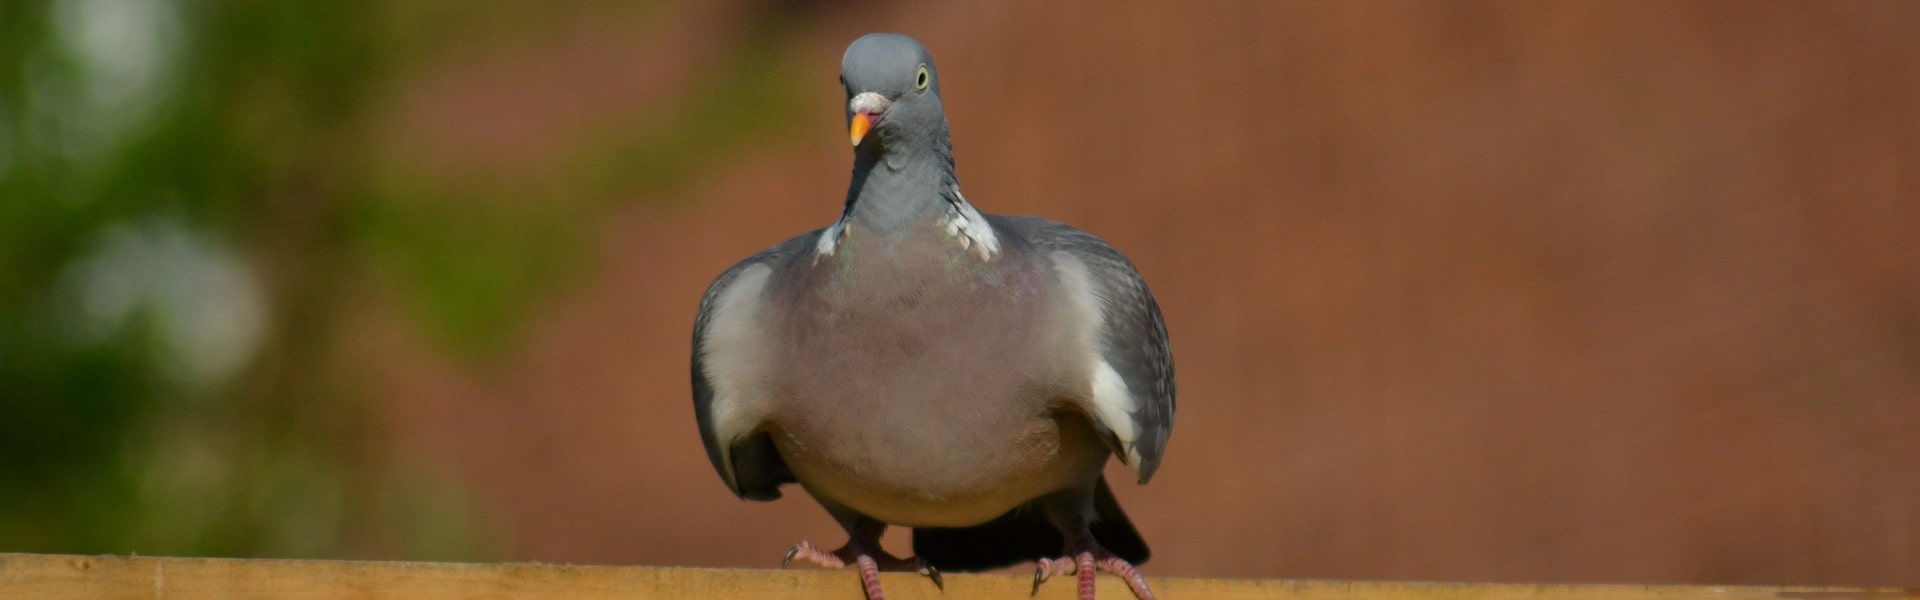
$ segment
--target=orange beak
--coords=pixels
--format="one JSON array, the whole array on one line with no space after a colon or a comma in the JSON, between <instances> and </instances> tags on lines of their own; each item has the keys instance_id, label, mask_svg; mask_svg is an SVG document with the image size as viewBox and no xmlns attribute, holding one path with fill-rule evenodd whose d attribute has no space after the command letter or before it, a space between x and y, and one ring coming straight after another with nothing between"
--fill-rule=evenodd
<instances>
[{"instance_id":1,"label":"orange beak","mask_svg":"<svg viewBox=\"0 0 1920 600\"><path fill-rule=\"evenodd\" d=\"M856 113L851 120L850 133L850 137L852 145L857 146L871 129L873 125L873 116L866 113Z\"/></svg>"}]
</instances>

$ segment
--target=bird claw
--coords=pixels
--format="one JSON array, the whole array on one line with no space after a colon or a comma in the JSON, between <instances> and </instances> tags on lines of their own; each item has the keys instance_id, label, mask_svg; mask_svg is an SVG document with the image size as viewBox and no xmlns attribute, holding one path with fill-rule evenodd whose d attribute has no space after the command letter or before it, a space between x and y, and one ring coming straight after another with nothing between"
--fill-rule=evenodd
<instances>
[{"instance_id":1,"label":"bird claw","mask_svg":"<svg viewBox=\"0 0 1920 600\"><path fill-rule=\"evenodd\" d=\"M1039 558L1036 563L1032 587L1030 596L1036 595L1042 584L1056 574L1072 573L1077 565L1072 559L1055 559Z\"/></svg>"},{"instance_id":2,"label":"bird claw","mask_svg":"<svg viewBox=\"0 0 1920 600\"><path fill-rule=\"evenodd\" d=\"M942 576L938 569L929 564L923 564L919 572L929 578L936 587L944 593L944 584Z\"/></svg>"},{"instance_id":3,"label":"bird claw","mask_svg":"<svg viewBox=\"0 0 1920 600\"><path fill-rule=\"evenodd\" d=\"M794 545L783 557L781 563L781 568L787 568L795 558L801 558L823 567L832 568L844 568L847 564L846 559L840 556L840 551L832 552L824 551L804 540Z\"/></svg>"}]
</instances>

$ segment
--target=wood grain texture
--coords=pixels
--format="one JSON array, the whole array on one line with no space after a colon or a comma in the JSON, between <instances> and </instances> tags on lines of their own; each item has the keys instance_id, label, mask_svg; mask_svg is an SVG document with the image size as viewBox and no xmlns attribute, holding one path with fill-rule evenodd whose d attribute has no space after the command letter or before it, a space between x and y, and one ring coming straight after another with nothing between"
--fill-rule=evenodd
<instances>
[{"instance_id":1,"label":"wood grain texture","mask_svg":"<svg viewBox=\"0 0 1920 600\"><path fill-rule=\"evenodd\" d=\"M577 599L728 598L736 599L857 600L860 596L857 580L850 572L818 570L760 570L657 567L574 566L527 563L484 564L50 555L0 553L0 598L120 600L125 599L355 599L400 598L430 600L458 598ZM1152 578L1155 592L1164 599L1433 599L1552 598L1557 599L1920 598L1920 590L1821 588L1425 583ZM918 575L883 574L889 598L953 600L1027 598L1031 578L1020 574L948 575L944 594ZM1035 599L1070 599L1074 588L1069 579L1045 584ZM1119 580L1102 576L1098 591L1102 598L1131 598Z\"/></svg>"}]
</instances>

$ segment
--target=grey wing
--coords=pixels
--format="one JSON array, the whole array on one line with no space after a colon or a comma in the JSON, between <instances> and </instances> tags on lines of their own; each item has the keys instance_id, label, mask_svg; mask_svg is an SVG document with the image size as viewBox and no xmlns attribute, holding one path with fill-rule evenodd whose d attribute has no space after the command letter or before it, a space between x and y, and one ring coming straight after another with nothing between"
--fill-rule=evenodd
<instances>
[{"instance_id":1,"label":"grey wing","mask_svg":"<svg viewBox=\"0 0 1920 600\"><path fill-rule=\"evenodd\" d=\"M1101 356L1121 379L1133 401L1129 424L1109 423L1099 414L1092 415L1112 442L1118 443L1115 432L1129 429L1134 433L1131 446L1114 449L1119 457L1130 462L1143 484L1151 478L1159 463L1172 428L1176 406L1175 370L1166 329L1158 304L1135 267L1120 252L1096 236L1066 225L1035 216L989 216L990 223L997 229L1010 230L1044 255L1064 251L1084 265L1088 282L1104 309L1099 335Z\"/></svg>"},{"instance_id":2,"label":"grey wing","mask_svg":"<svg viewBox=\"0 0 1920 600\"><path fill-rule=\"evenodd\" d=\"M752 408L759 399L749 384L759 376L751 371L763 362L757 357L768 345L756 337L765 333L756 328L773 270L780 269L818 236L817 230L794 238L742 260L717 277L704 294L695 320L691 357L691 379L695 415L709 460L726 485L741 499L772 500L780 497L779 485L796 481L766 434L760 431Z\"/></svg>"}]
</instances>

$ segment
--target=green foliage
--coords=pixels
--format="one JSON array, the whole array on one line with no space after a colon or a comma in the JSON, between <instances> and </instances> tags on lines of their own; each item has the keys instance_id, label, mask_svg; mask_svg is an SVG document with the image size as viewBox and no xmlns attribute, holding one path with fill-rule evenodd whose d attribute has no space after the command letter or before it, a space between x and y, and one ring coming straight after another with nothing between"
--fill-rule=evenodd
<instances>
[{"instance_id":1,"label":"green foliage","mask_svg":"<svg viewBox=\"0 0 1920 600\"><path fill-rule=\"evenodd\" d=\"M348 294L374 282L402 303L440 348L471 363L512 347L519 323L591 268L589 246L612 211L636 201L662 203L734 156L796 130L798 86L780 53L784 17L775 6L755 21L731 52L670 102L666 113L622 115L565 144L561 155L509 180L454 180L380 157L380 111L411 72L482 39L567 35L562 17L608 9L597 1L474 6L361 0L11 0L0 3L0 551L273 556L388 556L485 559L491 539L477 526L465 492L449 475L379 449L376 409L335 352L341 312L364 304Z\"/></svg>"},{"instance_id":2,"label":"green foliage","mask_svg":"<svg viewBox=\"0 0 1920 600\"><path fill-rule=\"evenodd\" d=\"M335 265L348 253L332 207L364 182L344 150L359 143L344 132L385 78L368 2L178 2L135 0L20 0L0 5L0 551L263 555L330 555L374 543L405 551L423 543L356 534L369 522L446 497L388 496L351 515L354 496L375 495L388 484L381 461L342 462L342 430L365 430L364 418L343 407L333 419L301 419L289 408L316 398L288 392L320 380L306 366L264 369L259 354L314 356L325 324L290 323L285 315L317 312L283 307L329 304L325 285L270 286L260 263L269 249L300 265ZM440 531L443 540L474 540L460 531Z\"/></svg>"}]
</instances>

